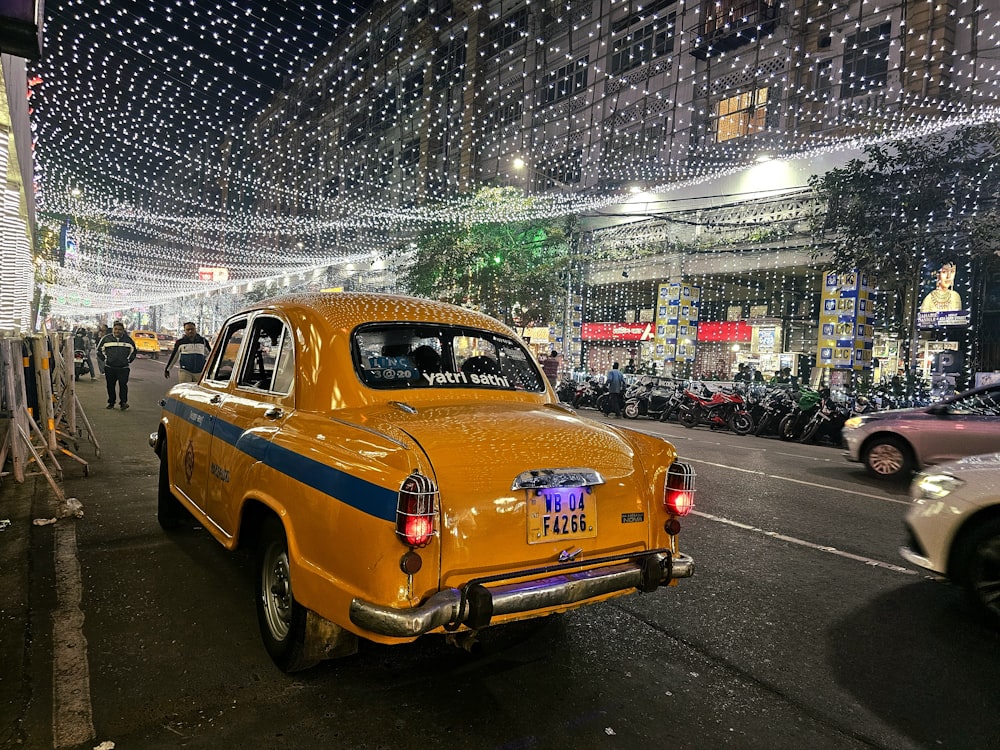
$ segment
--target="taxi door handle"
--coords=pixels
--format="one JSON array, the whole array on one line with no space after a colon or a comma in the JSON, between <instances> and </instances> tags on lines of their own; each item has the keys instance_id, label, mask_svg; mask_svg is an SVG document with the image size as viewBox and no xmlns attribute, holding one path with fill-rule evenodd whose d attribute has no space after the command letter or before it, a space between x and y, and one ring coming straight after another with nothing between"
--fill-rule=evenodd
<instances>
[{"instance_id":1,"label":"taxi door handle","mask_svg":"<svg viewBox=\"0 0 1000 750\"><path fill-rule=\"evenodd\" d=\"M221 395L216 394L210 399L210 403L215 404L220 403L222 399Z\"/></svg>"},{"instance_id":2,"label":"taxi door handle","mask_svg":"<svg viewBox=\"0 0 1000 750\"><path fill-rule=\"evenodd\" d=\"M277 419L283 416L283 410L279 407L272 407L264 412L264 416L270 419Z\"/></svg>"}]
</instances>

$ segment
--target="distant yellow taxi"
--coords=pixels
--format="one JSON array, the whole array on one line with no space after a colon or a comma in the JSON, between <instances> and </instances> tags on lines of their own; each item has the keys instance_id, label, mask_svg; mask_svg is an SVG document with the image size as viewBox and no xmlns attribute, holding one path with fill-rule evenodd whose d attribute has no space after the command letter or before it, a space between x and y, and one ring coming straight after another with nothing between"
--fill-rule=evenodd
<instances>
[{"instance_id":1,"label":"distant yellow taxi","mask_svg":"<svg viewBox=\"0 0 1000 750\"><path fill-rule=\"evenodd\" d=\"M385 644L405 643L429 633L449 633L459 641L488 626L548 615L638 591L650 592L693 574L693 560L678 549L681 520L693 506L694 474L666 440L586 419L560 404L535 360L514 332L490 317L450 305L397 296L327 293L269 299L232 317L222 326L200 383L176 384L164 399L160 423L149 439L160 459L158 519L166 531L182 526L189 513L225 547L256 550L256 607L263 641L274 662L286 672L306 668L323 659L353 653L360 637Z\"/></svg>"},{"instance_id":2,"label":"distant yellow taxi","mask_svg":"<svg viewBox=\"0 0 1000 750\"><path fill-rule=\"evenodd\" d=\"M135 330L130 333L131 338L135 344L137 352L149 355L153 359L159 359L160 345L157 335L154 331L144 330Z\"/></svg>"}]
</instances>

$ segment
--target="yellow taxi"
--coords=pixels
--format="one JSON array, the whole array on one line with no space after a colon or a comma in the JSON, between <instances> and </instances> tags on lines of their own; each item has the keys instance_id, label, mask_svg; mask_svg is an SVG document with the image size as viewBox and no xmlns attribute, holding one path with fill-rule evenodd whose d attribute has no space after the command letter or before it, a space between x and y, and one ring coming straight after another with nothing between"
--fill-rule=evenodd
<instances>
[{"instance_id":1,"label":"yellow taxi","mask_svg":"<svg viewBox=\"0 0 1000 750\"><path fill-rule=\"evenodd\" d=\"M149 356L153 359L159 359L160 345L157 335L154 331L146 330L136 330L129 333L136 346L137 352L145 354Z\"/></svg>"},{"instance_id":2,"label":"yellow taxi","mask_svg":"<svg viewBox=\"0 0 1000 750\"><path fill-rule=\"evenodd\" d=\"M200 382L174 385L164 400L159 425L149 440L159 457L158 520L166 531L182 526L191 516L228 549L247 548L256 551L256 608L263 641L275 664L289 673L356 650L359 637L384 644L404 644L426 634L449 634L460 644L485 627L560 612L634 592L649 592L693 575L694 561L679 549L680 523L693 507L694 472L663 439L584 418L560 403L543 373L516 333L490 317L446 304L398 296L318 292L267 300L230 318L221 328Z\"/></svg>"}]
</instances>

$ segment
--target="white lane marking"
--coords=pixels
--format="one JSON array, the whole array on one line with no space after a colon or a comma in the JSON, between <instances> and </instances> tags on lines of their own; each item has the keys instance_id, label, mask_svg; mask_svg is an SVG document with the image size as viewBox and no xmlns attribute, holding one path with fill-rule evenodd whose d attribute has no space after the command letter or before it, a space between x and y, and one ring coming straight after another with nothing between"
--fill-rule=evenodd
<instances>
[{"instance_id":1,"label":"white lane marking","mask_svg":"<svg viewBox=\"0 0 1000 750\"><path fill-rule=\"evenodd\" d=\"M832 491L839 493L848 494L880 500L909 506L913 502L908 499L901 499L843 488L834 487L827 485L759 471L688 457L683 457L684 461L694 462L761 476Z\"/></svg>"},{"instance_id":2,"label":"white lane marking","mask_svg":"<svg viewBox=\"0 0 1000 750\"><path fill-rule=\"evenodd\" d=\"M86 638L83 634L82 589L80 566L77 554L76 527L73 519L63 518L55 527L54 546L55 580L57 603L53 616L53 714L52 719L54 748L74 746L91 741L94 737L89 676L89 667Z\"/></svg>"},{"instance_id":3,"label":"white lane marking","mask_svg":"<svg viewBox=\"0 0 1000 750\"><path fill-rule=\"evenodd\" d=\"M802 459L827 462L829 462L833 459L823 457L805 456L807 455L789 453L777 451L773 451L778 455L783 455Z\"/></svg>"},{"instance_id":4,"label":"white lane marking","mask_svg":"<svg viewBox=\"0 0 1000 750\"><path fill-rule=\"evenodd\" d=\"M808 548L842 557L862 563L868 566L882 568L895 572L907 575L921 575L921 573L904 567L843 551L830 546L817 544L776 532L763 529L729 519L716 516L695 510L692 514L709 520L767 536L776 539Z\"/></svg>"}]
</instances>

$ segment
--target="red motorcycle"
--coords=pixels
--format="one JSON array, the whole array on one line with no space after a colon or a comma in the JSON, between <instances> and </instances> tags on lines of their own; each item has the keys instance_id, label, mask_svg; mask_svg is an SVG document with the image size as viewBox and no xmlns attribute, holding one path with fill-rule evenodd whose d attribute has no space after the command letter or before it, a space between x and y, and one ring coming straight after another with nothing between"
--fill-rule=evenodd
<instances>
[{"instance_id":1,"label":"red motorcycle","mask_svg":"<svg viewBox=\"0 0 1000 750\"><path fill-rule=\"evenodd\" d=\"M739 393L720 391L712 391L706 388L701 396L690 389L684 391L685 401L679 410L678 421L686 427L692 428L700 424L706 424L713 428L727 428L740 435L745 435L753 430L753 419L746 409L743 397Z\"/></svg>"}]
</instances>

